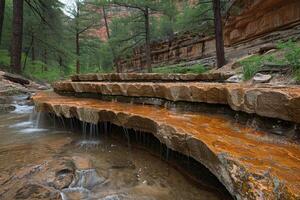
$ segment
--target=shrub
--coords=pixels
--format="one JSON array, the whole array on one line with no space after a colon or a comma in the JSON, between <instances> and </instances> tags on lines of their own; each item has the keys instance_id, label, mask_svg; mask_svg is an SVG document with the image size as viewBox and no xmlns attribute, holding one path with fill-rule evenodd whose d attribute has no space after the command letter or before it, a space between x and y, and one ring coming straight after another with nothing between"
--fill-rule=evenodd
<instances>
[{"instance_id":1,"label":"shrub","mask_svg":"<svg viewBox=\"0 0 300 200\"><path fill-rule=\"evenodd\" d=\"M262 56L255 55L241 61L240 64L242 65L243 73L244 80L248 80L252 78L259 70L261 67L263 63L263 59Z\"/></svg>"}]
</instances>

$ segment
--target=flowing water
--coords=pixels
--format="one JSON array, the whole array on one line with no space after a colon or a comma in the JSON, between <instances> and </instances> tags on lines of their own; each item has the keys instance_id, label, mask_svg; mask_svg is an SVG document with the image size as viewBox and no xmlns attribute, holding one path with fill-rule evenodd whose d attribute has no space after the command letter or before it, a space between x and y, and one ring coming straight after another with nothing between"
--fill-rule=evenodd
<instances>
[{"instance_id":1,"label":"flowing water","mask_svg":"<svg viewBox=\"0 0 300 200\"><path fill-rule=\"evenodd\" d=\"M107 200L130 199L148 200L157 199L180 199L184 200L195 199L228 199L229 197L219 192L217 186L200 184L181 171L179 167L166 161L172 152L165 150L165 160L156 154L132 144L128 135L128 130L115 129L125 136L125 140L108 136L112 129L110 124L105 123L100 127L87 124L78 124L78 121L72 120L56 119L34 112L34 107L25 103L25 96L13 97L12 103L17 107L15 111L0 115L0 199L24 199L32 194L27 194L22 184L38 182L49 186L53 176L51 168L56 169L63 159L69 159L76 162L76 170L69 182L68 186L52 187L51 191L60 193L58 199L103 199ZM69 172L67 166L64 169L54 175L66 180ZM139 133L135 136L146 143L151 140ZM43 199L41 195L35 194L35 199ZM45 165L49 168L43 172ZM44 173L39 175L39 171ZM69 129L62 127L71 127Z\"/></svg>"}]
</instances>

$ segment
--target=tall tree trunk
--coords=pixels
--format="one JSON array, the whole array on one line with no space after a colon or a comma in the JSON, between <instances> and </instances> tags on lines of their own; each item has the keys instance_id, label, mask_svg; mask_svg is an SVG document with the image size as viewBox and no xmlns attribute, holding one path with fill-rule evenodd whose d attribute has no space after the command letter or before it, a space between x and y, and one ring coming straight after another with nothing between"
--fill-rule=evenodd
<instances>
[{"instance_id":1,"label":"tall tree trunk","mask_svg":"<svg viewBox=\"0 0 300 200\"><path fill-rule=\"evenodd\" d=\"M106 30L107 38L110 39L110 32L108 23L107 16L105 8L105 6L102 6L103 18L104 18L105 26ZM114 49L113 49L110 44L111 51L112 49L113 63L116 64L116 68L116 72L119 73L121 72L118 65L117 65L115 61L115 57L116 58Z\"/></svg>"},{"instance_id":2,"label":"tall tree trunk","mask_svg":"<svg viewBox=\"0 0 300 200\"><path fill-rule=\"evenodd\" d=\"M213 0L214 19L215 33L216 46L217 62L217 67L219 68L225 65L225 57L224 48L223 31L222 24L221 11L220 0Z\"/></svg>"},{"instance_id":3,"label":"tall tree trunk","mask_svg":"<svg viewBox=\"0 0 300 200\"><path fill-rule=\"evenodd\" d=\"M80 72L80 57L79 59L80 55L80 48L79 44L80 46L79 41L79 34L77 31L76 36L76 57L77 55L76 62L76 73L79 74Z\"/></svg>"},{"instance_id":4,"label":"tall tree trunk","mask_svg":"<svg viewBox=\"0 0 300 200\"><path fill-rule=\"evenodd\" d=\"M13 13L12 38L11 57L11 67L13 72L20 74L21 72L21 61L22 47L22 43L23 23L23 0L13 0Z\"/></svg>"},{"instance_id":5,"label":"tall tree trunk","mask_svg":"<svg viewBox=\"0 0 300 200\"><path fill-rule=\"evenodd\" d=\"M109 38L110 40L110 34L107 18L106 11L104 6L102 6L103 18L104 18L105 26L108 40Z\"/></svg>"},{"instance_id":6,"label":"tall tree trunk","mask_svg":"<svg viewBox=\"0 0 300 200\"><path fill-rule=\"evenodd\" d=\"M45 63L43 71L48 71L48 66L47 68L48 60L48 54L47 47L45 47L44 50L44 56L43 54L44 59L44 63Z\"/></svg>"},{"instance_id":7,"label":"tall tree trunk","mask_svg":"<svg viewBox=\"0 0 300 200\"><path fill-rule=\"evenodd\" d=\"M145 24L146 40L145 52L146 54L146 65L148 73L151 73L152 72L151 61L151 57L150 40L150 24L149 13L149 9L147 6L144 13L145 19Z\"/></svg>"},{"instance_id":8,"label":"tall tree trunk","mask_svg":"<svg viewBox=\"0 0 300 200\"><path fill-rule=\"evenodd\" d=\"M31 38L31 59L33 63L35 60L35 45L34 34L32 31Z\"/></svg>"},{"instance_id":9,"label":"tall tree trunk","mask_svg":"<svg viewBox=\"0 0 300 200\"><path fill-rule=\"evenodd\" d=\"M59 54L58 58L58 62L60 67L63 67L63 60L61 56Z\"/></svg>"},{"instance_id":10,"label":"tall tree trunk","mask_svg":"<svg viewBox=\"0 0 300 200\"><path fill-rule=\"evenodd\" d=\"M79 74L80 72L80 45L79 36L80 38L79 25L80 9L80 4L79 0L76 0L76 20L75 18L76 22L76 57L77 55L76 60L76 73Z\"/></svg>"},{"instance_id":11,"label":"tall tree trunk","mask_svg":"<svg viewBox=\"0 0 300 200\"><path fill-rule=\"evenodd\" d=\"M25 58L23 66L23 71L25 71L26 66L29 53L31 53L29 52L34 50L33 46L34 42L33 37L33 32L32 34L30 46L26 51L25 54Z\"/></svg>"},{"instance_id":12,"label":"tall tree trunk","mask_svg":"<svg viewBox=\"0 0 300 200\"><path fill-rule=\"evenodd\" d=\"M2 37L3 23L4 19L5 5L5 0L0 0L0 46L1 44Z\"/></svg>"}]
</instances>

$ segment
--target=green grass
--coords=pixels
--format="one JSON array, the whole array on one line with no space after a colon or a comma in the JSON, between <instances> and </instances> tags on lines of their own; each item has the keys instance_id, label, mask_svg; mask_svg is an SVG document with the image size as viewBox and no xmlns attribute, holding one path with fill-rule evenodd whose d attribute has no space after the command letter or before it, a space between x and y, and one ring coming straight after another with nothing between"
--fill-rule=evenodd
<instances>
[{"instance_id":1,"label":"green grass","mask_svg":"<svg viewBox=\"0 0 300 200\"><path fill-rule=\"evenodd\" d=\"M157 68L153 68L153 72L156 73L181 73L179 74L193 73L200 74L205 72L208 70L202 65L199 64L195 65L186 67L174 66L166 66Z\"/></svg>"},{"instance_id":2,"label":"green grass","mask_svg":"<svg viewBox=\"0 0 300 200\"><path fill-rule=\"evenodd\" d=\"M263 60L261 56L257 56L255 55L241 61L240 63L242 66L244 80L248 80L252 78L260 69L263 62Z\"/></svg>"},{"instance_id":3,"label":"green grass","mask_svg":"<svg viewBox=\"0 0 300 200\"><path fill-rule=\"evenodd\" d=\"M36 79L45 82L52 82L61 79L64 75L64 73L60 71L61 70L57 67L53 66L47 66L47 71L43 70L43 67L44 69L46 65L43 62L39 61L35 61L31 64L28 64L28 65L23 73L26 77L28 77L32 79Z\"/></svg>"},{"instance_id":4,"label":"green grass","mask_svg":"<svg viewBox=\"0 0 300 200\"><path fill-rule=\"evenodd\" d=\"M243 70L244 80L248 80L252 78L261 68L264 63L269 63L281 65L286 65L291 67L293 74L297 80L300 80L300 48L297 44L297 43L290 41L286 42L279 42L277 46L283 52L284 56L283 58L279 58L274 55L270 54L266 55L255 55L245 59L241 61L240 62L241 65Z\"/></svg>"},{"instance_id":5,"label":"green grass","mask_svg":"<svg viewBox=\"0 0 300 200\"><path fill-rule=\"evenodd\" d=\"M32 61L29 57L27 60L27 64L25 70L24 72L23 70L23 75L31 79L39 80L45 82L52 82L56 80L58 80L65 76L66 73L62 72L58 66L54 66L48 65L40 61ZM6 50L0 50L0 69L3 70L7 71L11 71L10 66L10 56L8 51ZM24 54L23 56L22 54L22 65L23 65L25 58ZM43 69L47 68L48 70L47 71L43 70ZM69 74L68 71L67 74Z\"/></svg>"}]
</instances>

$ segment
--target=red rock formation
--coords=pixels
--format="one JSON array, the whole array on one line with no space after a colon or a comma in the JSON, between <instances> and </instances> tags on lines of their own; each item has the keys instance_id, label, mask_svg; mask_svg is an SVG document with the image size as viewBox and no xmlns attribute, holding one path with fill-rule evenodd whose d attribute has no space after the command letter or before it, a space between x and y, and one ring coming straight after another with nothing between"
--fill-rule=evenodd
<instances>
[{"instance_id":1,"label":"red rock formation","mask_svg":"<svg viewBox=\"0 0 300 200\"><path fill-rule=\"evenodd\" d=\"M250 40L258 37L264 34L268 33L284 28L288 28L289 26L293 26L293 23L300 23L300 0L236 0L229 12L229 17L225 24L225 33L224 31L226 45L232 45L236 43L241 42L245 40ZM239 13L235 13L237 9Z\"/></svg>"}]
</instances>

